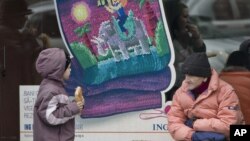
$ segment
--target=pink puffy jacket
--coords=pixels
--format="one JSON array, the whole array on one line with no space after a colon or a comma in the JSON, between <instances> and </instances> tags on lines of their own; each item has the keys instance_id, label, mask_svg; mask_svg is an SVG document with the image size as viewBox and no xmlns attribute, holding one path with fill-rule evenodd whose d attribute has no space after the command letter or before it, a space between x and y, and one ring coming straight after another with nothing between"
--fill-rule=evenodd
<instances>
[{"instance_id":1,"label":"pink puffy jacket","mask_svg":"<svg viewBox=\"0 0 250 141\"><path fill-rule=\"evenodd\" d=\"M190 91L188 91L186 82L184 80L181 87L177 90L173 98L173 101L170 112L168 114L168 129L172 137L176 140L181 140L190 141L193 133L196 131L212 131L216 132L221 133L229 137L229 128L231 124L241 124L243 121L243 117L239 107L239 101L237 96L232 86L220 79L219 78L217 72L214 70L212 70L212 74L210 82L207 90L205 91L195 100L192 98ZM193 125L193 129L185 125L184 122L188 119L194 117L198 118Z\"/></svg>"}]
</instances>

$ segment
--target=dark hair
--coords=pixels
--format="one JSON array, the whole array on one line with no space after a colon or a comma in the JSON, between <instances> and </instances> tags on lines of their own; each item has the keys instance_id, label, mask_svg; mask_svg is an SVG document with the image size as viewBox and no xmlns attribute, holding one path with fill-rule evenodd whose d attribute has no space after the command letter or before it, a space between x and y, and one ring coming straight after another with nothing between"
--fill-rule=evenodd
<instances>
[{"instance_id":1,"label":"dark hair","mask_svg":"<svg viewBox=\"0 0 250 141\"><path fill-rule=\"evenodd\" d=\"M183 9L188 8L186 5L179 0L165 0L164 2L163 0L164 8L166 15L167 21L171 36L173 39L176 38L175 33L174 35L174 30L179 30L178 23L177 25L180 15L181 17L181 15L183 11Z\"/></svg>"},{"instance_id":2,"label":"dark hair","mask_svg":"<svg viewBox=\"0 0 250 141\"><path fill-rule=\"evenodd\" d=\"M226 63L226 67L233 66L243 67L247 68L248 62L248 57L246 52L240 51L235 51L231 53L228 58Z\"/></svg>"},{"instance_id":3,"label":"dark hair","mask_svg":"<svg viewBox=\"0 0 250 141\"><path fill-rule=\"evenodd\" d=\"M64 50L65 54L66 62L65 66L65 70L66 70L71 62L70 55L65 51Z\"/></svg>"},{"instance_id":4,"label":"dark hair","mask_svg":"<svg viewBox=\"0 0 250 141\"><path fill-rule=\"evenodd\" d=\"M239 50L246 53L247 57L247 69L250 70L250 39L243 41L240 46Z\"/></svg>"}]
</instances>

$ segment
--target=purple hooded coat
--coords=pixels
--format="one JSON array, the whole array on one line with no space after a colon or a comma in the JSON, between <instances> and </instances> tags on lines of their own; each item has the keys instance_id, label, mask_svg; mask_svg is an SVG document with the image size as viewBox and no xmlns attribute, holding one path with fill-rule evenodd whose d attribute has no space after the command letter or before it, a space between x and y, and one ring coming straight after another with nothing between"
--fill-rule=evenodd
<instances>
[{"instance_id":1,"label":"purple hooded coat","mask_svg":"<svg viewBox=\"0 0 250 141\"><path fill-rule=\"evenodd\" d=\"M34 133L33 138L34 136L34 141L74 141L74 130L75 132L74 123L74 118L80 111L75 102L71 102L64 88L63 79L63 75L65 71L66 58L63 50L56 48L50 48L41 52L37 60L36 65L37 72L44 78L40 85L40 86L37 98L34 109L34 124L33 129Z\"/></svg>"}]
</instances>

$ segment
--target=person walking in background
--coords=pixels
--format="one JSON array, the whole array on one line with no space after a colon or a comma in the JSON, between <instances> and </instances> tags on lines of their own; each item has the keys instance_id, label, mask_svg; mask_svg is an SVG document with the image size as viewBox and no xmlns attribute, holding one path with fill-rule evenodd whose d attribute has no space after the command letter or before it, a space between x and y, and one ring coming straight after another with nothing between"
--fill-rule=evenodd
<instances>
[{"instance_id":1,"label":"person walking in background","mask_svg":"<svg viewBox=\"0 0 250 141\"><path fill-rule=\"evenodd\" d=\"M0 108L0 115L2 115L0 119L0 136L5 137L6 141L13 140L19 140L19 134L20 136L19 127L20 127L19 120L19 85L33 85L38 84L41 79L35 71L34 62L40 51L42 50L35 41L35 40L32 36L28 37L20 32L19 31L24 25L27 19L27 15L31 14L33 12L27 8L27 4L25 0L0 0Z\"/></svg>"},{"instance_id":2,"label":"person walking in background","mask_svg":"<svg viewBox=\"0 0 250 141\"><path fill-rule=\"evenodd\" d=\"M238 51L233 51L229 56L225 67L220 74L220 78L225 81L232 85L235 89L237 96L239 97L240 105L244 118L246 124L250 124L250 111L249 107L250 99L250 73L247 67L249 64L248 55L246 52Z\"/></svg>"},{"instance_id":3,"label":"person walking in background","mask_svg":"<svg viewBox=\"0 0 250 141\"><path fill-rule=\"evenodd\" d=\"M83 107L84 103L84 99L81 100L75 99L75 101L70 101L68 95L65 90L64 85L64 80L68 80L70 75L70 60L69 55L62 50L64 49L54 48L50 48L41 52L36 62L36 68L39 74L44 78L40 85L36 102L34 108L34 114L33 137L34 141L73 141L75 134L75 124L74 119L81 111Z\"/></svg>"},{"instance_id":4,"label":"person walking in background","mask_svg":"<svg viewBox=\"0 0 250 141\"><path fill-rule=\"evenodd\" d=\"M219 76L215 70L210 67L206 53L193 53L186 59L182 67L182 71L185 75L185 78L180 88L176 92L173 98L172 105L170 110L168 114L168 129L171 135L175 140L196 141L213 139L215 141L221 141L225 140L229 138L229 129L230 125L235 124L240 124L243 122L243 118L242 114L240 110L239 101L233 87L219 78Z\"/></svg>"},{"instance_id":5,"label":"person walking in background","mask_svg":"<svg viewBox=\"0 0 250 141\"><path fill-rule=\"evenodd\" d=\"M174 86L167 94L168 100L171 100L174 93L180 86L184 78L184 76L181 72L181 67L184 61L188 56L194 52L206 52L206 47L204 43L196 25L190 23L189 19L188 8L186 5L179 0L164 0L163 2L167 21L173 43L175 54L175 60L174 64L176 72L176 81Z\"/></svg>"}]
</instances>

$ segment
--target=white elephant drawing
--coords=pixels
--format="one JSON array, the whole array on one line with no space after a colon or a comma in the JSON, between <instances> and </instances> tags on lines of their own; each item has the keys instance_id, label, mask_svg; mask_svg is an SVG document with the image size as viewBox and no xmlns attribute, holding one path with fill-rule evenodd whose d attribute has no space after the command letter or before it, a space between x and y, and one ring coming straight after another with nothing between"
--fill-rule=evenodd
<instances>
[{"instance_id":1,"label":"white elephant drawing","mask_svg":"<svg viewBox=\"0 0 250 141\"><path fill-rule=\"evenodd\" d=\"M140 19L135 18L132 11L129 11L129 15L126 22L124 26L127 30L128 32L126 33L122 32L118 25L118 21L113 17L112 16L112 20L102 22L102 23L99 28L99 32L98 37L94 37L91 41L97 45L98 53L103 56L107 55L108 48L110 50L115 60L115 61L126 60L130 58L130 52L134 52L135 55L150 54L150 49L149 38L147 32L143 23Z\"/></svg>"}]
</instances>

